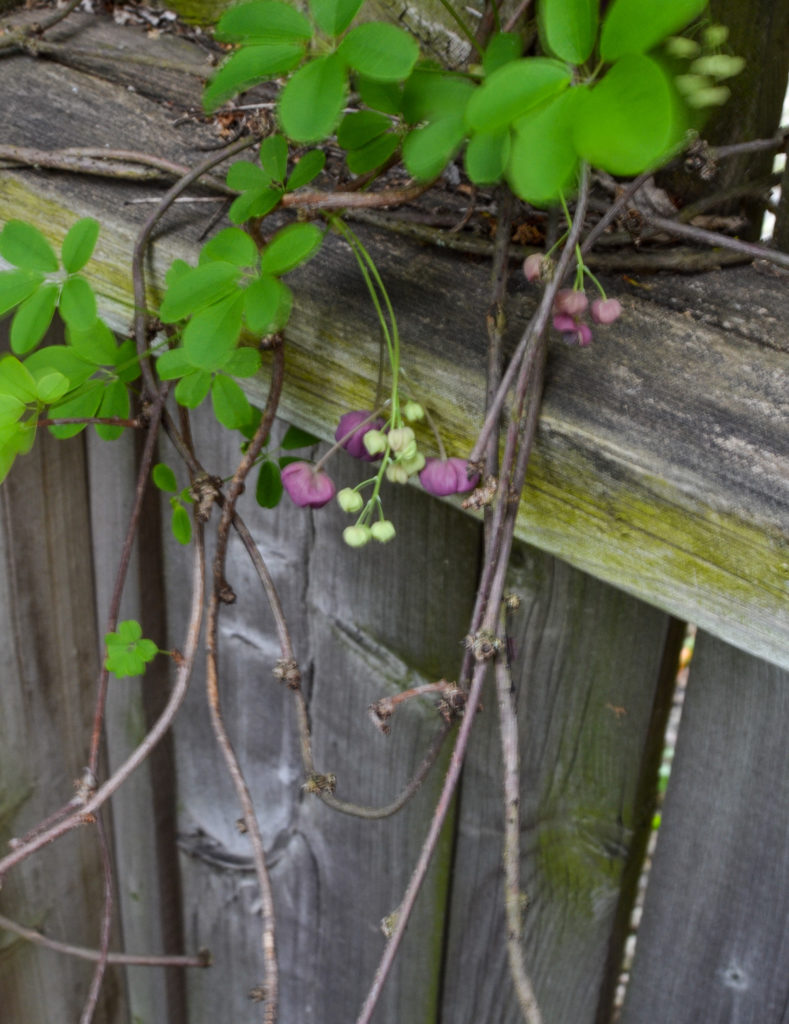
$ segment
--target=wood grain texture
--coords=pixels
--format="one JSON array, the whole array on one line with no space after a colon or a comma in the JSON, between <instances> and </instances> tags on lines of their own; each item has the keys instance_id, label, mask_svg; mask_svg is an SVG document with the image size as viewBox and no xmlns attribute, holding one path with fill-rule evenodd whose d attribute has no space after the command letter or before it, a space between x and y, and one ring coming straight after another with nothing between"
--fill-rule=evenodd
<instances>
[{"instance_id":1,"label":"wood grain texture","mask_svg":"<svg viewBox=\"0 0 789 1024\"><path fill-rule=\"evenodd\" d=\"M336 774L338 798L379 806L397 797L437 730L440 721L430 702L414 702L396 713L387 738L373 727L366 711L372 700L457 671L473 593L479 527L457 511L406 490L387 486L383 502L411 549L407 556L393 544L350 552L340 538L347 517L334 506L314 514L294 507L287 498L274 512L255 507L251 485L241 507L281 594L301 666L312 725L317 771ZM305 792L291 693L271 676L279 654L271 616L244 552L232 542L227 575L238 601L223 611L220 623L220 671L224 717L259 810L275 892L281 978L281 1021L345 1024L359 1010L383 946L380 921L396 909L420 846L444 771L437 765L413 801L395 817L370 823L336 813ZM256 1019L246 994L262 981L256 887L246 838L235 828L239 812L210 732L200 669L175 730L181 858L187 943L211 948L214 968L188 976L190 1024L229 1019L241 1022ZM433 1021L437 1002L451 837L447 834L419 902L402 957L386 989L376 1022ZM227 474L237 456L237 443L197 416L196 443L216 473ZM172 643L179 643L184 588L178 570L182 552L173 549L168 556L168 592L172 608ZM331 469L337 485L359 481L365 468L342 454Z\"/></svg>"},{"instance_id":2,"label":"wood grain texture","mask_svg":"<svg viewBox=\"0 0 789 1024\"><path fill-rule=\"evenodd\" d=\"M523 600L512 626L521 756L521 881L527 902L524 917L525 958L545 1024L594 1024L602 991L607 993L621 943L622 904L632 897L634 876L652 813L655 766L666 708L666 681L661 670L669 628L667 616L523 544L514 553L509 588ZM491 686L474 733L462 784L441 1020L447 1024L486 1021L514 1024L522 1019L509 976L503 907L501 758L495 696Z\"/></svg>"},{"instance_id":3,"label":"wood grain texture","mask_svg":"<svg viewBox=\"0 0 789 1024\"><path fill-rule=\"evenodd\" d=\"M21 835L70 799L87 757L97 670L97 651L85 458L81 439L61 443L42 436L31 455L13 468L0 491L0 832L0 846L5 854L8 840ZM85 828L72 833L7 873L0 894L0 912L22 924L44 931L48 936L95 949L99 944L104 875L95 831ZM52 1020L77 1021L86 999L94 965L34 946L0 929L0 1017L9 1024L47 1024ZM110 969L94 1020L99 1024L126 1024L122 974Z\"/></svg>"},{"instance_id":4,"label":"wood grain texture","mask_svg":"<svg viewBox=\"0 0 789 1024\"><path fill-rule=\"evenodd\" d=\"M554 346L535 459L519 523L519 536L626 590L777 662L789 665L789 629L784 611L789 581L789 479L786 398L789 298L785 275L759 277L758 298L750 290L756 270L722 271L714 317L704 285L694 289L668 277L663 294L676 287L685 300L680 310L652 302L649 279L622 296L622 284L610 283L625 305L625 316L584 353ZM404 361L418 388L433 407L452 451L467 452L480 421L488 267L483 262L364 232L394 299L405 347ZM329 436L342 410L369 404L378 363L378 330L353 260L336 239L329 239L324 256L293 276L299 302L289 330L288 375L283 410L289 419ZM130 144L189 162L196 157L172 123L179 110L75 70L13 57L0 64L0 85L7 100L0 115L8 139L37 146ZM125 199L153 194L151 185L115 184L52 173L7 171L0 179L0 218L24 215L58 242L77 215L94 214L106 225L89 272L113 327L126 330L131 312L129 258L135 232L150 207L124 206ZM172 257L196 258L196 240L206 217L182 206L168 217L151 258L154 291ZM509 340L513 345L534 302L534 293L514 278ZM107 41L156 53L153 41L113 29ZM193 79L194 104L200 95Z\"/></svg>"},{"instance_id":5,"label":"wood grain texture","mask_svg":"<svg viewBox=\"0 0 789 1024\"><path fill-rule=\"evenodd\" d=\"M789 838L789 783L786 770L786 734L789 721L789 678L786 672L708 636L697 637L674 760L640 927L630 986L621 1020L623 1024L644 1024L658 1020L681 1024L783 1024L789 1019L789 982L786 971L789 892L786 851Z\"/></svg>"}]
</instances>

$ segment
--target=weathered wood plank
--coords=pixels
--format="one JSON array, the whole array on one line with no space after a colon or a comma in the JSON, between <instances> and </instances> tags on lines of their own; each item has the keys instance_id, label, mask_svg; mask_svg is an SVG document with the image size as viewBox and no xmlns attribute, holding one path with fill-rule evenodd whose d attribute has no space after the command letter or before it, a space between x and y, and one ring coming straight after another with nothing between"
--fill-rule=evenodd
<instances>
[{"instance_id":1,"label":"weathered wood plank","mask_svg":"<svg viewBox=\"0 0 789 1024\"><path fill-rule=\"evenodd\" d=\"M681 1024L784 1024L789 1004L786 919L789 914L789 780L787 776L786 734L789 723L789 678L787 672L703 634L697 639L673 764L621 1024L646 1024L658 1020Z\"/></svg>"},{"instance_id":2,"label":"weathered wood plank","mask_svg":"<svg viewBox=\"0 0 789 1024\"><path fill-rule=\"evenodd\" d=\"M553 350L536 455L518 527L521 537L626 590L782 664L789 664L789 629L784 608L789 583L786 382L789 293L781 276L764 278L759 301L749 299L747 286L755 271L730 270L724 278L717 326L704 321L705 297L690 295L682 312L655 309L648 284L623 297L627 315L588 351ZM366 235L394 298L405 343L405 365L437 413L452 450L467 451L480 420L487 266L378 235ZM369 404L377 368L378 330L353 262L336 240L328 241L325 258L294 276L300 303L289 330L289 373L283 409L287 417L328 436L341 410ZM0 65L0 85L11 101L2 114L16 142L40 145L117 143L134 137L142 147L192 160L172 130L172 111L79 73L12 58ZM135 228L145 214L121 203L140 190L43 174L8 172L0 180L0 217L26 215L57 240L76 214L93 213L106 223L91 275L114 327L126 327L130 314L128 259ZM168 222L151 264L158 281L172 256L194 257L198 224L181 208ZM522 281L511 312L511 341L517 336L534 299ZM774 330L768 346L749 340L768 319ZM749 325L735 336L727 325L735 321ZM47 123L29 113L46 109Z\"/></svg>"},{"instance_id":3,"label":"weathered wood plank","mask_svg":"<svg viewBox=\"0 0 789 1024\"><path fill-rule=\"evenodd\" d=\"M523 935L526 959L545 1024L592 1024L610 1011L611 985L624 939L623 930L652 813L656 772L680 632L666 615L524 544L514 551L510 585L523 601L513 623L521 761L521 881L526 900ZM501 759L495 694L490 689L473 737L461 791L442 1017L449 1024L491 1021L513 1024L522 1020L509 975L503 905Z\"/></svg>"},{"instance_id":4,"label":"weathered wood plank","mask_svg":"<svg viewBox=\"0 0 789 1024\"><path fill-rule=\"evenodd\" d=\"M97 664L90 532L85 459L81 439L66 443L43 437L29 458L15 466L0 491L0 660L0 846L5 854L9 838L21 835L71 799L85 763L90 736ZM99 944L104 875L94 829L77 830L8 872L0 892L0 912L18 922L42 931L53 938L95 949ZM94 965L34 946L0 928L0 1014L7 1023L42 1024L55 1020L77 1021L87 996ZM98 1024L126 1024L122 975L115 969L109 970L95 1019Z\"/></svg>"},{"instance_id":5,"label":"weathered wood plank","mask_svg":"<svg viewBox=\"0 0 789 1024\"><path fill-rule=\"evenodd\" d=\"M284 502L271 513L256 507L251 491L241 507L281 594L304 677L318 771L336 774L338 798L380 806L394 799L422 757L440 722L429 702L413 702L395 715L390 736L384 737L370 723L366 709L373 700L456 671L472 602L479 527L457 511L408 490L389 486L383 496L388 515L395 517L411 547L407 555L394 544L350 551L340 537L347 518L334 506L313 514ZM370 823L335 813L301 790L304 781L291 693L271 676L279 654L271 617L243 550L231 543L228 579L238 595L235 605L223 610L220 629L220 669L225 719L257 804L272 871L280 949L282 1021L346 1024L360 1007L385 941L379 923L396 908L416 858L444 772L437 766L413 801L395 817ZM200 670L175 729L181 857L187 942L212 949L214 968L188 975L190 1023L255 1019L246 994L262 981L256 883L250 865L248 841L235 828L239 812L211 735ZM447 835L419 903L403 955L386 990L376 1020L393 1024L435 1020L451 839ZM198 419L196 443L220 474L230 473L238 445ZM183 583L179 574L180 552L171 550L168 560L168 593L173 611L172 643L179 643ZM365 468L342 454L332 469L339 485L362 480Z\"/></svg>"}]
</instances>

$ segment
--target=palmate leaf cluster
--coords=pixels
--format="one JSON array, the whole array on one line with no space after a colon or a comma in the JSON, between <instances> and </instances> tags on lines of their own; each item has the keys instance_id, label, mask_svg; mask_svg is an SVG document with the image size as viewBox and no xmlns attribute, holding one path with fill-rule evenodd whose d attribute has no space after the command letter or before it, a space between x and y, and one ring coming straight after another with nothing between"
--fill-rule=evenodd
<instances>
[{"instance_id":1,"label":"palmate leaf cluster","mask_svg":"<svg viewBox=\"0 0 789 1024\"><path fill-rule=\"evenodd\" d=\"M420 58L416 42L403 30L388 23L368 22L352 26L362 0L310 0L307 15L277 0L253 0L231 8L219 22L217 34L223 41L240 44L205 89L204 102L209 111L237 92L271 78L287 76L276 106L282 133L295 143L315 143L335 134L353 174L374 171L399 152L414 178L430 181L463 149L465 170L475 184L492 184L505 179L518 196L538 206L549 205L573 190L581 160L616 175L634 175L661 162L679 146L692 119L677 80L684 68L662 48L667 38L686 27L705 9L707 0L665 0L647 5L641 0L613 0L601 20L598 0L540 0L536 8L543 57L522 57L522 37L516 33L499 32L490 39L477 65L453 73ZM361 109L343 113L353 92Z\"/></svg>"}]
</instances>

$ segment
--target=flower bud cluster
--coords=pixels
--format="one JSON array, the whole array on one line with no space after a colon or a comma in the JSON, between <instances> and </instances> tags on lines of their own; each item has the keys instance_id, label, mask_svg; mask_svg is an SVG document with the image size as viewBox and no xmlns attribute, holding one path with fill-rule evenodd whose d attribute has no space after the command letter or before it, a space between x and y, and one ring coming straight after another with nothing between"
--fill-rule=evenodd
<instances>
[{"instance_id":1,"label":"flower bud cluster","mask_svg":"<svg viewBox=\"0 0 789 1024\"><path fill-rule=\"evenodd\" d=\"M728 86L718 84L723 80L740 74L745 66L744 58L717 52L728 38L728 30L725 26L715 24L707 26L702 34L702 44L687 37L670 37L666 40L665 47L668 54L677 59L691 61L687 72L675 76L675 85L689 106L700 109L721 105L727 101L731 94Z\"/></svg>"},{"instance_id":2,"label":"flower bud cluster","mask_svg":"<svg viewBox=\"0 0 789 1024\"><path fill-rule=\"evenodd\" d=\"M557 292L554 302L553 326L568 344L585 347L591 343L593 336L590 326L583 319L585 313L589 310L593 323L602 325L613 323L622 313L622 306L617 299L599 298L590 303L584 292L576 289L564 289Z\"/></svg>"}]
</instances>

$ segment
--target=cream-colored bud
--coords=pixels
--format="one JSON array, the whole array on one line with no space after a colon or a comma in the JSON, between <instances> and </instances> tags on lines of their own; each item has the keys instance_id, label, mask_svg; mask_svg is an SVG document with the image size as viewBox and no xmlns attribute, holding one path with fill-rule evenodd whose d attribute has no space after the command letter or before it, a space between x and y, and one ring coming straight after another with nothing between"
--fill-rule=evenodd
<instances>
[{"instance_id":1,"label":"cream-colored bud","mask_svg":"<svg viewBox=\"0 0 789 1024\"><path fill-rule=\"evenodd\" d=\"M409 427L403 427L399 428L395 428L389 431L389 442L391 450L398 453L404 451L415 438L414 431Z\"/></svg>"},{"instance_id":2,"label":"cream-colored bud","mask_svg":"<svg viewBox=\"0 0 789 1024\"><path fill-rule=\"evenodd\" d=\"M352 547L360 547L365 545L371 539L372 535L370 527L363 525L347 526L343 531L343 538L346 544Z\"/></svg>"},{"instance_id":3,"label":"cream-colored bud","mask_svg":"<svg viewBox=\"0 0 789 1024\"><path fill-rule=\"evenodd\" d=\"M396 463L393 463L387 466L385 475L390 482L404 484L408 482L409 474L402 466Z\"/></svg>"},{"instance_id":4,"label":"cream-colored bud","mask_svg":"<svg viewBox=\"0 0 789 1024\"><path fill-rule=\"evenodd\" d=\"M423 407L417 402L413 401L409 401L405 403L402 411L405 418L410 421L420 421L424 418L425 414Z\"/></svg>"},{"instance_id":5,"label":"cream-colored bud","mask_svg":"<svg viewBox=\"0 0 789 1024\"><path fill-rule=\"evenodd\" d=\"M381 520L371 524L370 529L373 538L381 543L385 543L394 538L396 532L393 523L387 520Z\"/></svg>"},{"instance_id":6,"label":"cream-colored bud","mask_svg":"<svg viewBox=\"0 0 789 1024\"><path fill-rule=\"evenodd\" d=\"M382 431L373 429L368 431L364 434L363 441L364 446L370 455L374 455L382 453L386 450L387 440L387 435Z\"/></svg>"},{"instance_id":7,"label":"cream-colored bud","mask_svg":"<svg viewBox=\"0 0 789 1024\"><path fill-rule=\"evenodd\" d=\"M348 488L342 488L337 495L337 501L343 511L350 514L358 512L362 509L364 502L360 493L354 489Z\"/></svg>"}]
</instances>

